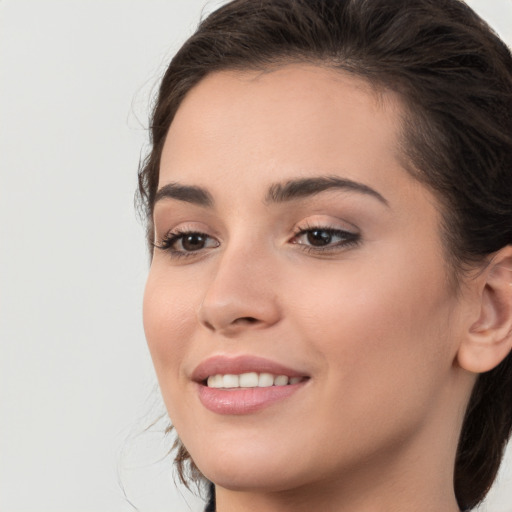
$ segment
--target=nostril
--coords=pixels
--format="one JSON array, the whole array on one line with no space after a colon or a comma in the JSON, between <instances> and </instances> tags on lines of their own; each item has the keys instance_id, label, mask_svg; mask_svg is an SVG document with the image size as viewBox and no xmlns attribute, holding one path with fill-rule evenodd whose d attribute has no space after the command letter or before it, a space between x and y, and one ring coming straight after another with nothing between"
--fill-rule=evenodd
<instances>
[{"instance_id":1,"label":"nostril","mask_svg":"<svg viewBox=\"0 0 512 512\"><path fill-rule=\"evenodd\" d=\"M240 317L236 319L230 324L233 326L237 326L250 325L254 324L259 323L259 319L252 317ZM204 321L204 326L208 329L212 331L216 331L217 329L214 324L208 321Z\"/></svg>"},{"instance_id":2,"label":"nostril","mask_svg":"<svg viewBox=\"0 0 512 512\"><path fill-rule=\"evenodd\" d=\"M207 329L214 331L215 329L215 328L210 322L206 321L205 320L204 324Z\"/></svg>"},{"instance_id":3,"label":"nostril","mask_svg":"<svg viewBox=\"0 0 512 512\"><path fill-rule=\"evenodd\" d=\"M258 319L257 319L253 317L241 317L237 319L232 323L239 324L253 324L258 322Z\"/></svg>"}]
</instances>

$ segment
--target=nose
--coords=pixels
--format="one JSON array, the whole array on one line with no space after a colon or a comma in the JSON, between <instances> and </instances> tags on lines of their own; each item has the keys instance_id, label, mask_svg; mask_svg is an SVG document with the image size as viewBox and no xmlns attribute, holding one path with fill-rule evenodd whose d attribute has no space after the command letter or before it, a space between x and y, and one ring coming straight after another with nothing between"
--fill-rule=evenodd
<instances>
[{"instance_id":1,"label":"nose","mask_svg":"<svg viewBox=\"0 0 512 512\"><path fill-rule=\"evenodd\" d=\"M280 320L281 313L277 298L278 296L276 269L270 258L252 251L233 248L220 255L198 311L199 322L209 330L228 336L234 336L243 331L250 329L259 329L272 326Z\"/></svg>"}]
</instances>

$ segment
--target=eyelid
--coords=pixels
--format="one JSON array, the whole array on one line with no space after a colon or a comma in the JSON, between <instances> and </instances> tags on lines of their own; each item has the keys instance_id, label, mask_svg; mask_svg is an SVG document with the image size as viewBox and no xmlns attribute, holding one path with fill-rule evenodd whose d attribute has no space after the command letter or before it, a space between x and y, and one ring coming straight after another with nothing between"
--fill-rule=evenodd
<instances>
[{"instance_id":1,"label":"eyelid","mask_svg":"<svg viewBox=\"0 0 512 512\"><path fill-rule=\"evenodd\" d=\"M331 216L321 215L313 215L297 223L293 230L295 234L305 231L316 229L322 229L334 231L339 231L353 234L354 235L360 235L361 233L359 228L354 224L344 219Z\"/></svg>"},{"instance_id":2,"label":"eyelid","mask_svg":"<svg viewBox=\"0 0 512 512\"><path fill-rule=\"evenodd\" d=\"M361 243L361 232L354 224L339 220L333 221L332 218L328 220L324 218L309 218L297 225L294 229L294 234L289 243L299 246L301 250L316 255L327 255L330 253L342 252ZM331 238L325 245L315 245L311 243L298 242L299 238L308 235L314 231L327 233ZM337 237L340 239L332 243L331 239ZM345 224L340 227L340 223Z\"/></svg>"},{"instance_id":3,"label":"eyelid","mask_svg":"<svg viewBox=\"0 0 512 512\"><path fill-rule=\"evenodd\" d=\"M185 233L189 232L194 233L201 233L214 238L219 238L219 234L211 225L204 222L183 220L170 222L168 218L165 222L157 223L154 224L155 228L154 237L155 240L162 239L172 233Z\"/></svg>"},{"instance_id":4,"label":"eyelid","mask_svg":"<svg viewBox=\"0 0 512 512\"><path fill-rule=\"evenodd\" d=\"M210 226L202 222L186 221L177 223L172 227L164 231L155 226L155 240L152 247L160 250L173 260L177 260L185 258L199 258L220 245L219 237ZM206 240L206 244L214 240L214 245L210 245L193 250L180 249L175 247L176 244L183 243L184 238L188 235L194 234L203 236ZM160 236L159 232L164 232Z\"/></svg>"},{"instance_id":5,"label":"eyelid","mask_svg":"<svg viewBox=\"0 0 512 512\"><path fill-rule=\"evenodd\" d=\"M219 247L220 242L208 234L195 231L182 231L174 230L168 232L161 240L159 243L154 243L153 246L163 252L172 260L176 262L181 261L196 261L207 255L210 251ZM184 238L191 235L199 235L205 238L206 241L205 246L199 248L195 250L186 250L183 246ZM182 248L176 248L175 245L181 242ZM207 245L208 240L214 241L213 245Z\"/></svg>"},{"instance_id":6,"label":"eyelid","mask_svg":"<svg viewBox=\"0 0 512 512\"><path fill-rule=\"evenodd\" d=\"M314 231L325 232L333 236L337 236L348 241L349 240L354 240L360 238L360 234L345 230L341 229L332 228L325 226L317 226L310 228L301 230L294 235L292 239L293 240L300 236L302 236ZM296 241L292 243L297 243Z\"/></svg>"}]
</instances>

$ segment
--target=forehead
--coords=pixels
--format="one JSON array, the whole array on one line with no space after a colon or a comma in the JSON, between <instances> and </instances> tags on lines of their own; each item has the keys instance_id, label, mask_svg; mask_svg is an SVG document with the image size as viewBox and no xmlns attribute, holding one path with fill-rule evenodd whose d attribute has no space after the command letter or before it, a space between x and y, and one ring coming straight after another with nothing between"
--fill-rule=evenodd
<instances>
[{"instance_id":1,"label":"forehead","mask_svg":"<svg viewBox=\"0 0 512 512\"><path fill-rule=\"evenodd\" d=\"M395 93L374 88L365 80L343 72L309 64L291 64L266 71L224 71L210 74L188 93L178 110L169 131L162 155L159 185L178 180L218 184L222 177L258 182L308 175L316 169L324 173L342 172L345 178L359 179L362 171L398 165L399 137L403 108ZM372 180L380 178L373 172ZM393 179L389 174L381 179Z\"/></svg>"}]
</instances>

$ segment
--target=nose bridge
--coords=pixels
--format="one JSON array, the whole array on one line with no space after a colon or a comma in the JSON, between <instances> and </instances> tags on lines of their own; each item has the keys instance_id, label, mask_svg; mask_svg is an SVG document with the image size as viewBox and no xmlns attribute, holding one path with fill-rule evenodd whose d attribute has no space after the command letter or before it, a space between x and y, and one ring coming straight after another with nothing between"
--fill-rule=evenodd
<instances>
[{"instance_id":1,"label":"nose bridge","mask_svg":"<svg viewBox=\"0 0 512 512\"><path fill-rule=\"evenodd\" d=\"M276 267L272 263L272 256L271 251L265 249L259 244L237 242L226 248L218 257L215 270L207 287L198 313L200 322L208 328L212 330L228 333L233 333L243 328L268 326L277 322L279 318L279 306L277 300L276 282L272 276Z\"/></svg>"}]
</instances>

